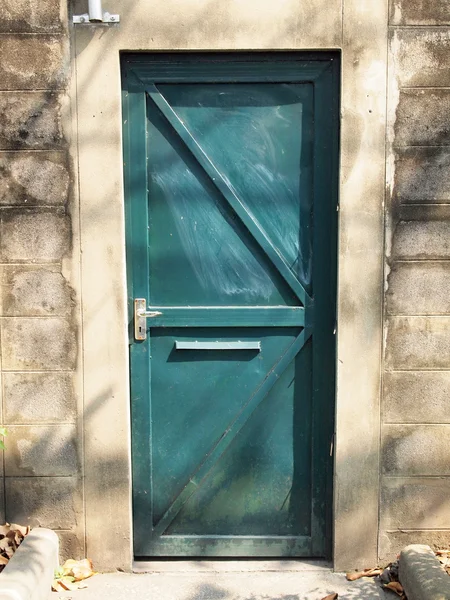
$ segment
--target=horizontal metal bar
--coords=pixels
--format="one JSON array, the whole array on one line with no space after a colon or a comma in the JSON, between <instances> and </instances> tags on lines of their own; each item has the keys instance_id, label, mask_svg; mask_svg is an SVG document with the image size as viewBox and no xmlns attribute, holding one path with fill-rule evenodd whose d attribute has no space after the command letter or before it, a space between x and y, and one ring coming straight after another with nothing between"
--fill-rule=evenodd
<instances>
[{"instance_id":1,"label":"horizontal metal bar","mask_svg":"<svg viewBox=\"0 0 450 600\"><path fill-rule=\"evenodd\" d=\"M175 348L178 350L254 350L261 351L261 342L257 341L242 341L224 342L214 341L210 342L190 341L181 341L175 340Z\"/></svg>"},{"instance_id":2,"label":"horizontal metal bar","mask_svg":"<svg viewBox=\"0 0 450 600\"><path fill-rule=\"evenodd\" d=\"M191 307L180 307L150 306L148 310L163 313L147 321L147 327L258 327L262 326L301 327L305 326L305 309L301 307L278 306L264 307L259 306L251 307L238 306L234 307L217 307L213 306ZM308 322L312 323L312 309L308 308Z\"/></svg>"}]
</instances>

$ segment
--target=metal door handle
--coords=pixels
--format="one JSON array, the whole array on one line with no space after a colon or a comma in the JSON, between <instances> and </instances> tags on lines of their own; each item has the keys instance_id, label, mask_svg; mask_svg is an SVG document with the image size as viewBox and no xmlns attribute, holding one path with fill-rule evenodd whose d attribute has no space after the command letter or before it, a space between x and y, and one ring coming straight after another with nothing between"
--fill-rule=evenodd
<instances>
[{"instance_id":1,"label":"metal door handle","mask_svg":"<svg viewBox=\"0 0 450 600\"><path fill-rule=\"evenodd\" d=\"M140 317L149 318L153 318L162 315L163 313L159 311L154 311L138 310L137 312L137 316Z\"/></svg>"},{"instance_id":2,"label":"metal door handle","mask_svg":"<svg viewBox=\"0 0 450 600\"><path fill-rule=\"evenodd\" d=\"M139 341L145 340L147 336L146 318L153 318L162 315L162 312L158 311L147 310L147 304L146 299L140 298L134 299L134 327L135 339Z\"/></svg>"}]
</instances>

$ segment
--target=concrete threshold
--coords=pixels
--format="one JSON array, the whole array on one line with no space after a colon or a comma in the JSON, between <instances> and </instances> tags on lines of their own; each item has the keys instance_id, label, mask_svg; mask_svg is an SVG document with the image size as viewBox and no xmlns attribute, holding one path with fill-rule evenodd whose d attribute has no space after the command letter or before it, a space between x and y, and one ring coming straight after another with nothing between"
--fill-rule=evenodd
<instances>
[{"instance_id":1,"label":"concrete threshold","mask_svg":"<svg viewBox=\"0 0 450 600\"><path fill-rule=\"evenodd\" d=\"M310 571L331 570L332 566L329 562L322 560L301 559L295 560L291 559L287 560L283 560L275 559L271 560L265 559L261 560L233 559L217 559L173 560L166 560L134 561L132 568L133 573L187 573L210 572L281 572L297 572Z\"/></svg>"}]
</instances>

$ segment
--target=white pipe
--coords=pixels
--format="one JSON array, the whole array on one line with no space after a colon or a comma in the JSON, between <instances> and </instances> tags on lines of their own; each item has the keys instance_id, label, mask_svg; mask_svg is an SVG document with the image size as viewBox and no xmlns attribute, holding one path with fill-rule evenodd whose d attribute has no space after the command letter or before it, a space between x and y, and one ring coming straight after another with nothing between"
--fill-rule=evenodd
<instances>
[{"instance_id":1,"label":"white pipe","mask_svg":"<svg viewBox=\"0 0 450 600\"><path fill-rule=\"evenodd\" d=\"M89 17L90 21L94 21L95 22L97 21L101 22L103 21L102 0L89 0Z\"/></svg>"}]
</instances>

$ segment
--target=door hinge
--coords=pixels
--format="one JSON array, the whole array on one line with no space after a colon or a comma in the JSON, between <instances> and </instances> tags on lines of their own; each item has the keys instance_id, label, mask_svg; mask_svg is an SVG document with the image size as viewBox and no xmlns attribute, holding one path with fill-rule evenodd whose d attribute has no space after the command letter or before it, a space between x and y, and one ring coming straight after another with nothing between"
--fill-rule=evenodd
<instances>
[{"instance_id":1,"label":"door hinge","mask_svg":"<svg viewBox=\"0 0 450 600\"><path fill-rule=\"evenodd\" d=\"M334 447L335 435L334 432L331 438L330 447L330 457L333 456L334 451Z\"/></svg>"}]
</instances>

